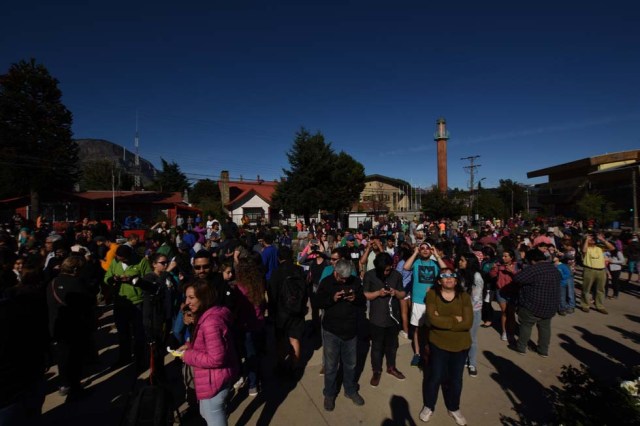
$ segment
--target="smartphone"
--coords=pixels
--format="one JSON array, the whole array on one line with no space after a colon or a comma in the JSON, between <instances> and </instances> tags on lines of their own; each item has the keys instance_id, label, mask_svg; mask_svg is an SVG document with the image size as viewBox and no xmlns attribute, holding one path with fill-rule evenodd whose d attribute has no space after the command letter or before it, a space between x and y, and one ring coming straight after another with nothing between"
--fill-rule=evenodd
<instances>
[{"instance_id":1,"label":"smartphone","mask_svg":"<svg viewBox=\"0 0 640 426\"><path fill-rule=\"evenodd\" d=\"M389 292L391 289L390 285L386 284L385 284L383 288L385 291Z\"/></svg>"}]
</instances>

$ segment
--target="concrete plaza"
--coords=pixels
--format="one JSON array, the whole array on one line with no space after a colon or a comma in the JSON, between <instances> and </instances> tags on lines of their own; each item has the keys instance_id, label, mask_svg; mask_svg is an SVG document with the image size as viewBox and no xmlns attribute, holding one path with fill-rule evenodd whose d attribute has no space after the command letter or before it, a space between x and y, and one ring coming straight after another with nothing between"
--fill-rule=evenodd
<instances>
[{"instance_id":1,"label":"concrete plaza","mask_svg":"<svg viewBox=\"0 0 640 426\"><path fill-rule=\"evenodd\" d=\"M618 378L625 370L625 366L640 365L640 286L635 282L626 286L618 299L606 301L609 316L593 311L587 314L577 309L574 314L554 317L552 324L552 338L549 358L542 358L532 351L523 356L510 350L495 328L479 328L478 376L472 379L465 372L461 408L470 425L525 424L551 424L552 407L548 399L551 388L559 385L558 376L563 365L587 364L599 375ZM342 425L352 424L375 425L414 425L422 423L418 416L422 406L422 371L409 365L412 354L409 341L400 338L397 366L408 378L401 382L384 372L378 388L370 387L371 370L369 357L363 358L363 368L360 380L360 392L366 403L358 408L341 393L336 400L335 410L327 413L323 408L323 376L319 375L322 353L317 341L310 337L305 344L306 367L300 380L284 379L273 375L273 345L269 345L269 355L262 361L265 368L262 392L256 397L248 396L246 388L233 395L230 404L229 424L254 425ZM111 319L110 312L105 312L98 335L101 346L99 364L92 367L87 382L90 393L83 399L66 403L56 392L55 368L51 370L43 413L44 424L117 425L120 420L136 378L132 366L113 372L106 370L116 357L115 335L109 333ZM447 416L441 394L430 425L455 425L454 420ZM171 364L172 385L179 401L182 393L177 364ZM196 425L204 424L196 413L185 413L182 424ZM535 330L531 340L536 341L537 335Z\"/></svg>"}]
</instances>

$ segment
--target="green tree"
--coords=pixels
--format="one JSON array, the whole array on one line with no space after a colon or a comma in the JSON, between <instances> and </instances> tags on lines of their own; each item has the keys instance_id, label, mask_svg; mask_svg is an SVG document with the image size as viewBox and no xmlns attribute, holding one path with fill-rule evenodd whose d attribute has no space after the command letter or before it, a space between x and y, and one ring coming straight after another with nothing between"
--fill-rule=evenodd
<instances>
[{"instance_id":1,"label":"green tree","mask_svg":"<svg viewBox=\"0 0 640 426\"><path fill-rule=\"evenodd\" d=\"M294 213L305 217L305 222L309 223L310 214L328 206L329 191L326 190L327 184L331 179L335 159L335 155L330 143L326 143L323 135L319 132L312 136L306 129L302 128L297 133L292 147L287 156L290 166L289 170L283 169L286 180L277 185L272 201L274 207L287 213Z\"/></svg>"},{"instance_id":2,"label":"green tree","mask_svg":"<svg viewBox=\"0 0 640 426\"><path fill-rule=\"evenodd\" d=\"M498 197L503 201L504 211L499 216L503 218L509 218L526 209L526 197L525 188L520 184L510 179L500 179L498 188L497 189Z\"/></svg>"},{"instance_id":3,"label":"green tree","mask_svg":"<svg viewBox=\"0 0 640 426\"><path fill-rule=\"evenodd\" d=\"M7 73L0 76L0 142L2 146L2 154L0 180L0 192L3 196L29 193L31 197L31 215L33 219L40 213L40 195L54 190L71 191L80 177L77 145L72 138L72 114L61 101L62 93L58 87L58 80L51 76L45 66L37 63L32 59L12 64Z\"/></svg>"},{"instance_id":4,"label":"green tree","mask_svg":"<svg viewBox=\"0 0 640 426\"><path fill-rule=\"evenodd\" d=\"M450 197L446 194L439 191L436 185L433 185L430 191L422 194L421 201L421 206L423 211L426 216L432 219L436 219L445 217L454 219L458 218L464 213L465 207L462 199L460 198Z\"/></svg>"},{"instance_id":5,"label":"green tree","mask_svg":"<svg viewBox=\"0 0 640 426\"><path fill-rule=\"evenodd\" d=\"M151 186L151 188L162 192L184 192L184 190L189 188L188 180L185 174L180 169L179 165L175 162L170 163L162 158L161 159L162 170L158 173L155 181Z\"/></svg>"},{"instance_id":6,"label":"green tree","mask_svg":"<svg viewBox=\"0 0 640 426\"><path fill-rule=\"evenodd\" d=\"M611 222L620 218L623 212L620 210L615 210L612 202L607 201L605 197L596 192L587 192L576 204L576 209L580 219L588 220L592 219L598 222L602 227Z\"/></svg>"},{"instance_id":7,"label":"green tree","mask_svg":"<svg viewBox=\"0 0 640 426\"><path fill-rule=\"evenodd\" d=\"M116 190L128 190L132 188L134 184L134 179L130 174L125 172L111 161L107 160L97 160L88 162L82 165L82 177L80 183L81 190L111 190L114 185Z\"/></svg>"},{"instance_id":8,"label":"green tree","mask_svg":"<svg viewBox=\"0 0 640 426\"><path fill-rule=\"evenodd\" d=\"M502 218L504 214L510 210L510 207L505 206L504 202L495 191L482 188L480 188L477 193L476 208L480 218Z\"/></svg>"},{"instance_id":9,"label":"green tree","mask_svg":"<svg viewBox=\"0 0 640 426\"><path fill-rule=\"evenodd\" d=\"M331 173L326 190L329 196L323 208L334 213L337 218L340 211L350 211L353 203L359 199L361 193L365 187L365 170L363 165L348 154L342 150L331 163Z\"/></svg>"},{"instance_id":10,"label":"green tree","mask_svg":"<svg viewBox=\"0 0 640 426\"><path fill-rule=\"evenodd\" d=\"M205 217L210 214L214 217L220 220L224 218L224 213L222 207L220 191L218 185L215 181L208 179L203 179L195 183L189 194L189 201L201 209Z\"/></svg>"}]
</instances>

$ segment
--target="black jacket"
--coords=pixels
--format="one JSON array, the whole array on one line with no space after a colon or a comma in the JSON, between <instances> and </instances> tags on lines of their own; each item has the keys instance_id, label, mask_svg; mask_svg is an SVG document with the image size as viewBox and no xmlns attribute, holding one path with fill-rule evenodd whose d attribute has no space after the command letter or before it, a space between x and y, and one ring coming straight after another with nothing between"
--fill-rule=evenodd
<instances>
[{"instance_id":1,"label":"black jacket","mask_svg":"<svg viewBox=\"0 0 640 426\"><path fill-rule=\"evenodd\" d=\"M357 330L358 315L362 312L362 308L366 302L360 278L356 276L350 276L344 284L339 283L332 274L321 281L316 294L316 301L318 308L324 309L324 314L322 323L325 330L335 335L344 340L348 340L356 336ZM346 290L353 289L355 293L355 298L353 302L339 299L336 303L333 296L342 289Z\"/></svg>"}]
</instances>

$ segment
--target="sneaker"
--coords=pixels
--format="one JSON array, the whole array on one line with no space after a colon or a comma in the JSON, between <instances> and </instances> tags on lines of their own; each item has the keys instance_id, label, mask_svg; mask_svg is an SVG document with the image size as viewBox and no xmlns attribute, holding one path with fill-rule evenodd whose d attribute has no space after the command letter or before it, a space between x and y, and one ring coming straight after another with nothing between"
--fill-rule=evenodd
<instances>
[{"instance_id":1,"label":"sneaker","mask_svg":"<svg viewBox=\"0 0 640 426\"><path fill-rule=\"evenodd\" d=\"M604 308L599 308L601 309L596 309L596 311L602 314L608 315L608 311Z\"/></svg>"},{"instance_id":2,"label":"sneaker","mask_svg":"<svg viewBox=\"0 0 640 426\"><path fill-rule=\"evenodd\" d=\"M400 381L404 381L406 377L398 370L394 367L392 367L387 369L387 373L391 375Z\"/></svg>"},{"instance_id":3,"label":"sneaker","mask_svg":"<svg viewBox=\"0 0 640 426\"><path fill-rule=\"evenodd\" d=\"M374 371L371 379L370 384L374 388L378 386L381 378L381 373L382 372Z\"/></svg>"},{"instance_id":4,"label":"sneaker","mask_svg":"<svg viewBox=\"0 0 640 426\"><path fill-rule=\"evenodd\" d=\"M420 365L420 362L421 358L420 354L414 354L414 355L411 361L411 366L412 366L416 367Z\"/></svg>"},{"instance_id":5,"label":"sneaker","mask_svg":"<svg viewBox=\"0 0 640 426\"><path fill-rule=\"evenodd\" d=\"M455 420L457 425L462 426L466 426L467 422L465 418L462 414L460 410L455 410L457 411L448 411L448 414Z\"/></svg>"},{"instance_id":6,"label":"sneaker","mask_svg":"<svg viewBox=\"0 0 640 426\"><path fill-rule=\"evenodd\" d=\"M233 386L236 391L244 386L246 382L244 377L240 377L237 382Z\"/></svg>"},{"instance_id":7,"label":"sneaker","mask_svg":"<svg viewBox=\"0 0 640 426\"><path fill-rule=\"evenodd\" d=\"M469 375L472 377L477 377L478 374L477 369L475 366L470 365L468 368Z\"/></svg>"},{"instance_id":8,"label":"sneaker","mask_svg":"<svg viewBox=\"0 0 640 426\"><path fill-rule=\"evenodd\" d=\"M506 332L503 332L501 336L501 340L504 341L508 341L508 337Z\"/></svg>"},{"instance_id":9,"label":"sneaker","mask_svg":"<svg viewBox=\"0 0 640 426\"><path fill-rule=\"evenodd\" d=\"M58 394L61 396L67 396L69 393L71 389L70 387L66 386L60 386L58 390Z\"/></svg>"},{"instance_id":10,"label":"sneaker","mask_svg":"<svg viewBox=\"0 0 640 426\"><path fill-rule=\"evenodd\" d=\"M409 338L408 333L403 330L401 330L399 334L400 334L401 337L408 340Z\"/></svg>"},{"instance_id":11,"label":"sneaker","mask_svg":"<svg viewBox=\"0 0 640 426\"><path fill-rule=\"evenodd\" d=\"M325 372L324 365L323 365L320 370L319 375L324 376Z\"/></svg>"},{"instance_id":12,"label":"sneaker","mask_svg":"<svg viewBox=\"0 0 640 426\"><path fill-rule=\"evenodd\" d=\"M567 311L567 313L572 314L576 311L575 310L574 308L569 308Z\"/></svg>"},{"instance_id":13,"label":"sneaker","mask_svg":"<svg viewBox=\"0 0 640 426\"><path fill-rule=\"evenodd\" d=\"M433 411L429 408L425 406L424 406L419 415L420 420L424 422L428 422L430 419L433 413Z\"/></svg>"},{"instance_id":14,"label":"sneaker","mask_svg":"<svg viewBox=\"0 0 640 426\"><path fill-rule=\"evenodd\" d=\"M257 387L254 387L249 389L249 396L257 396L259 392L258 391Z\"/></svg>"},{"instance_id":15,"label":"sneaker","mask_svg":"<svg viewBox=\"0 0 640 426\"><path fill-rule=\"evenodd\" d=\"M537 354L543 358L548 358L549 356L549 354L548 353L538 352L539 353Z\"/></svg>"},{"instance_id":16,"label":"sneaker","mask_svg":"<svg viewBox=\"0 0 640 426\"><path fill-rule=\"evenodd\" d=\"M590 313L589 312L590 309L587 307L581 307L581 310L586 313Z\"/></svg>"},{"instance_id":17,"label":"sneaker","mask_svg":"<svg viewBox=\"0 0 640 426\"><path fill-rule=\"evenodd\" d=\"M347 395L345 394L346 397L352 400L355 405L360 406L364 405L366 403L365 402L361 395L357 392L355 392L355 393L351 395Z\"/></svg>"},{"instance_id":18,"label":"sneaker","mask_svg":"<svg viewBox=\"0 0 640 426\"><path fill-rule=\"evenodd\" d=\"M324 408L325 410L330 412L334 410L335 406L335 398L331 397L325 397L324 400Z\"/></svg>"},{"instance_id":19,"label":"sneaker","mask_svg":"<svg viewBox=\"0 0 640 426\"><path fill-rule=\"evenodd\" d=\"M514 351L520 355L526 355L526 348L525 350L521 350L515 345L510 345L509 348L510 349Z\"/></svg>"},{"instance_id":20,"label":"sneaker","mask_svg":"<svg viewBox=\"0 0 640 426\"><path fill-rule=\"evenodd\" d=\"M567 315L566 311L560 311L557 313L561 316L565 316Z\"/></svg>"}]
</instances>

